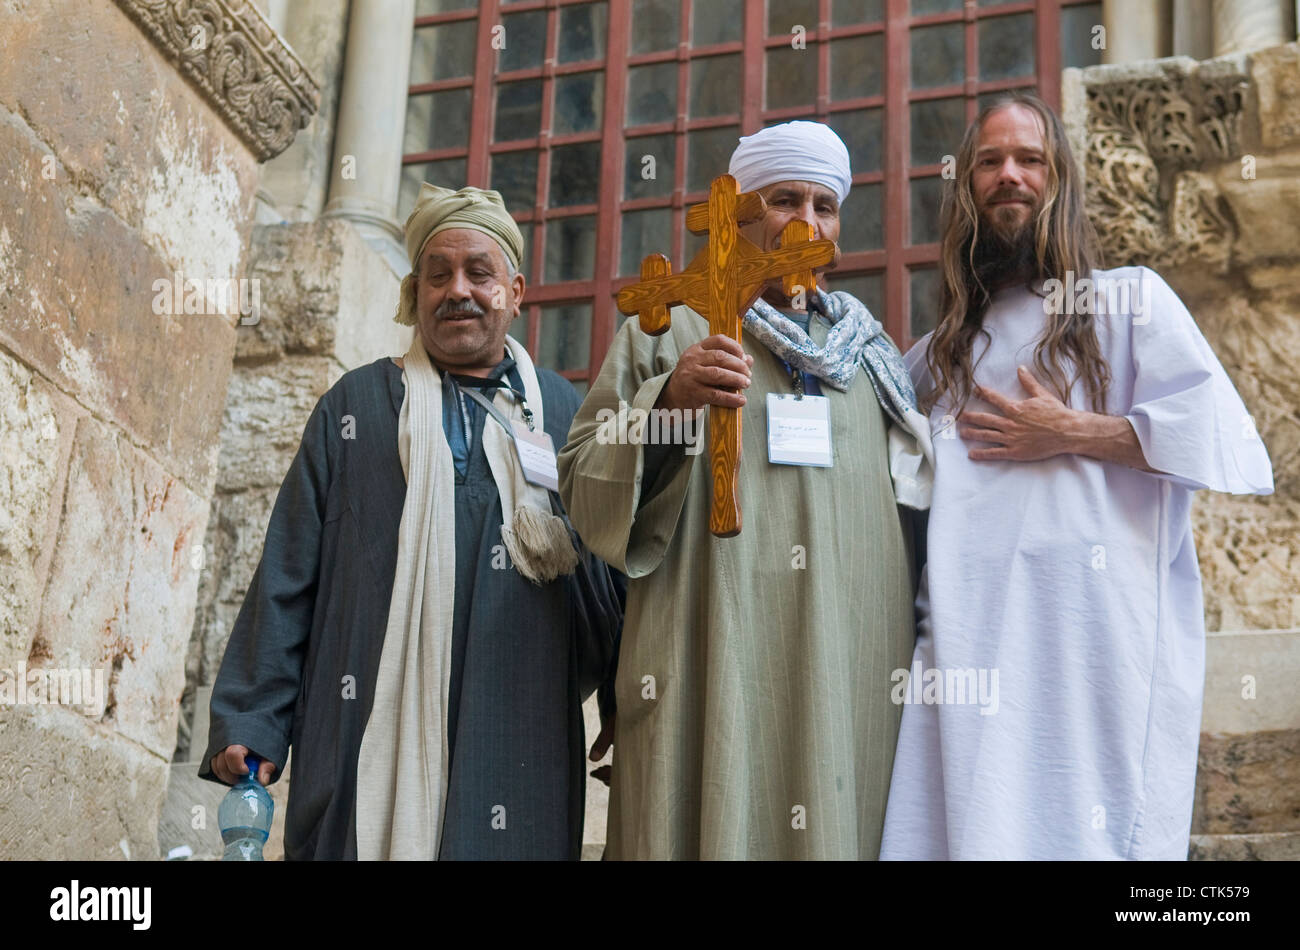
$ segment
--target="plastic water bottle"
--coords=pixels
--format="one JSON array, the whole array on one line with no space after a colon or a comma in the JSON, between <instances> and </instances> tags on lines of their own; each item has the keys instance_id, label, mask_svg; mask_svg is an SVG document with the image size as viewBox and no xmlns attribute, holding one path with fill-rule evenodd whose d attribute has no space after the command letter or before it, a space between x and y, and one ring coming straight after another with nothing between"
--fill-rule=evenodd
<instances>
[{"instance_id":1,"label":"plastic water bottle","mask_svg":"<svg viewBox=\"0 0 1300 950\"><path fill-rule=\"evenodd\" d=\"M268 838L273 816L273 801L264 787L257 782L257 774L261 759L250 754L245 760L249 770L229 791L219 807L218 820L224 845L223 861L263 861L262 847Z\"/></svg>"}]
</instances>

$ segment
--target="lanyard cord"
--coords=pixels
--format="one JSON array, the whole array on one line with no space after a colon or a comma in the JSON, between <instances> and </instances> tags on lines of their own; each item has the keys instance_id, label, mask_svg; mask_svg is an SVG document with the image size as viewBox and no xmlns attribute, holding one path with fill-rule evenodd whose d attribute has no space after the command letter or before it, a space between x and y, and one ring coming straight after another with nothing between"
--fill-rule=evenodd
<instances>
[{"instance_id":1,"label":"lanyard cord","mask_svg":"<svg viewBox=\"0 0 1300 950\"><path fill-rule=\"evenodd\" d=\"M499 422L504 418L488 398L482 396L480 390L488 388L503 389L511 394L520 404L525 420L530 432L536 429L534 414L528 406L524 392L522 378L516 366L512 366L506 371L510 378L510 383L500 378L487 380L488 386L460 385L453 375L451 379L453 385L458 393L472 397L497 417ZM509 430L509 423L502 423Z\"/></svg>"},{"instance_id":2,"label":"lanyard cord","mask_svg":"<svg viewBox=\"0 0 1300 950\"><path fill-rule=\"evenodd\" d=\"M790 375L795 393L795 400L802 400L805 395L805 390L804 375L802 371L796 369L787 362L782 361Z\"/></svg>"}]
</instances>

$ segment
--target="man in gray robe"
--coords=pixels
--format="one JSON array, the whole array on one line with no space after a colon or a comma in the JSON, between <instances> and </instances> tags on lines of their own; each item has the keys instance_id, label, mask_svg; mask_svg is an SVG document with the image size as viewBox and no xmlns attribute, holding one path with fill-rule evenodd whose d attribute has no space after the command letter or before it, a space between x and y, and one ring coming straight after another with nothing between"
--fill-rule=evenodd
<instances>
[{"instance_id":1,"label":"man in gray robe","mask_svg":"<svg viewBox=\"0 0 1300 950\"><path fill-rule=\"evenodd\" d=\"M403 282L398 321L419 326L406 360L382 359L346 374L319 400L277 499L259 565L231 635L212 695L210 737L200 776L229 784L247 772L245 755L259 756L262 781L274 783L291 747L294 761L284 841L287 859L414 858L471 859L577 859L581 846L585 779L581 703L606 676L622 611L603 568L546 504L548 493L528 480L504 424L530 438L534 417L555 445L562 444L580 399L566 379L532 366L524 349L505 334L523 299L522 236L496 193L469 188L454 192L425 185L406 227L412 273Z\"/></svg>"},{"instance_id":2,"label":"man in gray robe","mask_svg":"<svg viewBox=\"0 0 1300 950\"><path fill-rule=\"evenodd\" d=\"M927 505L922 462L929 440L898 351L863 305L847 293L810 293L807 313L782 294L778 280L744 317L743 344L709 332L706 320L683 306L673 311L669 332L650 338L630 319L622 327L576 419L560 458L561 494L584 541L629 578L626 626L620 648L607 857L665 859L876 858L901 710L889 699L889 676L909 661L914 640L912 557L898 502ZM763 251L776 247L782 229L795 215L809 222L815 237L836 240L851 179L847 149L829 127L796 121L742 139L730 167L742 190L762 192L769 212L744 232ZM745 406L739 492L746 518L740 535L722 540L708 533L712 488L709 461L697 454L681 412L712 407ZM824 467L769 462L774 413L796 404L824 415ZM644 429L620 431L621 421L656 409L678 414L675 444L646 444Z\"/></svg>"}]
</instances>

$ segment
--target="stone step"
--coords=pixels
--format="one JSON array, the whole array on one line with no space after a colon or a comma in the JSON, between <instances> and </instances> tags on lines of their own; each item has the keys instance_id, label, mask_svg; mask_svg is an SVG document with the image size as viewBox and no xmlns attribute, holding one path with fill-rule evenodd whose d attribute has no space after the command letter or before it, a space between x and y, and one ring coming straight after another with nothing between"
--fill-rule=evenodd
<instances>
[{"instance_id":1,"label":"stone step","mask_svg":"<svg viewBox=\"0 0 1300 950\"><path fill-rule=\"evenodd\" d=\"M1294 687L1300 679L1300 629L1221 631L1206 635L1206 675L1192 832L1196 835L1246 835L1300 831L1300 691Z\"/></svg>"},{"instance_id":2,"label":"stone step","mask_svg":"<svg viewBox=\"0 0 1300 950\"><path fill-rule=\"evenodd\" d=\"M1197 835L1234 835L1300 831L1300 728L1239 734L1202 733L1199 748L1195 798L1191 832Z\"/></svg>"},{"instance_id":3,"label":"stone step","mask_svg":"<svg viewBox=\"0 0 1300 950\"><path fill-rule=\"evenodd\" d=\"M1276 832L1278 833L1192 835L1190 843L1189 860L1200 861L1300 861L1300 832Z\"/></svg>"},{"instance_id":4,"label":"stone step","mask_svg":"<svg viewBox=\"0 0 1300 950\"><path fill-rule=\"evenodd\" d=\"M1258 732L1300 728L1300 692L1295 685L1300 679L1300 629L1275 630L1219 631L1208 633L1206 639L1206 675L1201 728L1202 733L1248 734Z\"/></svg>"}]
</instances>

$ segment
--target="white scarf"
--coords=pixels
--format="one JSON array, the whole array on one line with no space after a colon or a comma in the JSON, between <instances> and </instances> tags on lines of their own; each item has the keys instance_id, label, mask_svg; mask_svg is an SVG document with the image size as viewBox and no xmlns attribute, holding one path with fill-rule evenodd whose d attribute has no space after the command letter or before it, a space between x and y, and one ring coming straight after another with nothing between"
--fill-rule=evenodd
<instances>
[{"instance_id":1,"label":"white scarf","mask_svg":"<svg viewBox=\"0 0 1300 950\"><path fill-rule=\"evenodd\" d=\"M358 859L432 860L438 856L446 802L449 765L447 727L456 569L454 468L442 421L442 385L417 332L404 360L405 394L399 415L398 451L408 484L399 532L397 565L373 703L360 748L357 779L356 826ZM572 571L578 559L564 522L551 514L546 489L526 483L509 435L490 418L483 427L483 446L509 525L502 524L501 535L515 567L536 584ZM526 350L509 336L505 343L517 366L538 431L543 427L543 405L535 370ZM506 395L498 406L509 419L524 419L518 402Z\"/></svg>"}]
</instances>

